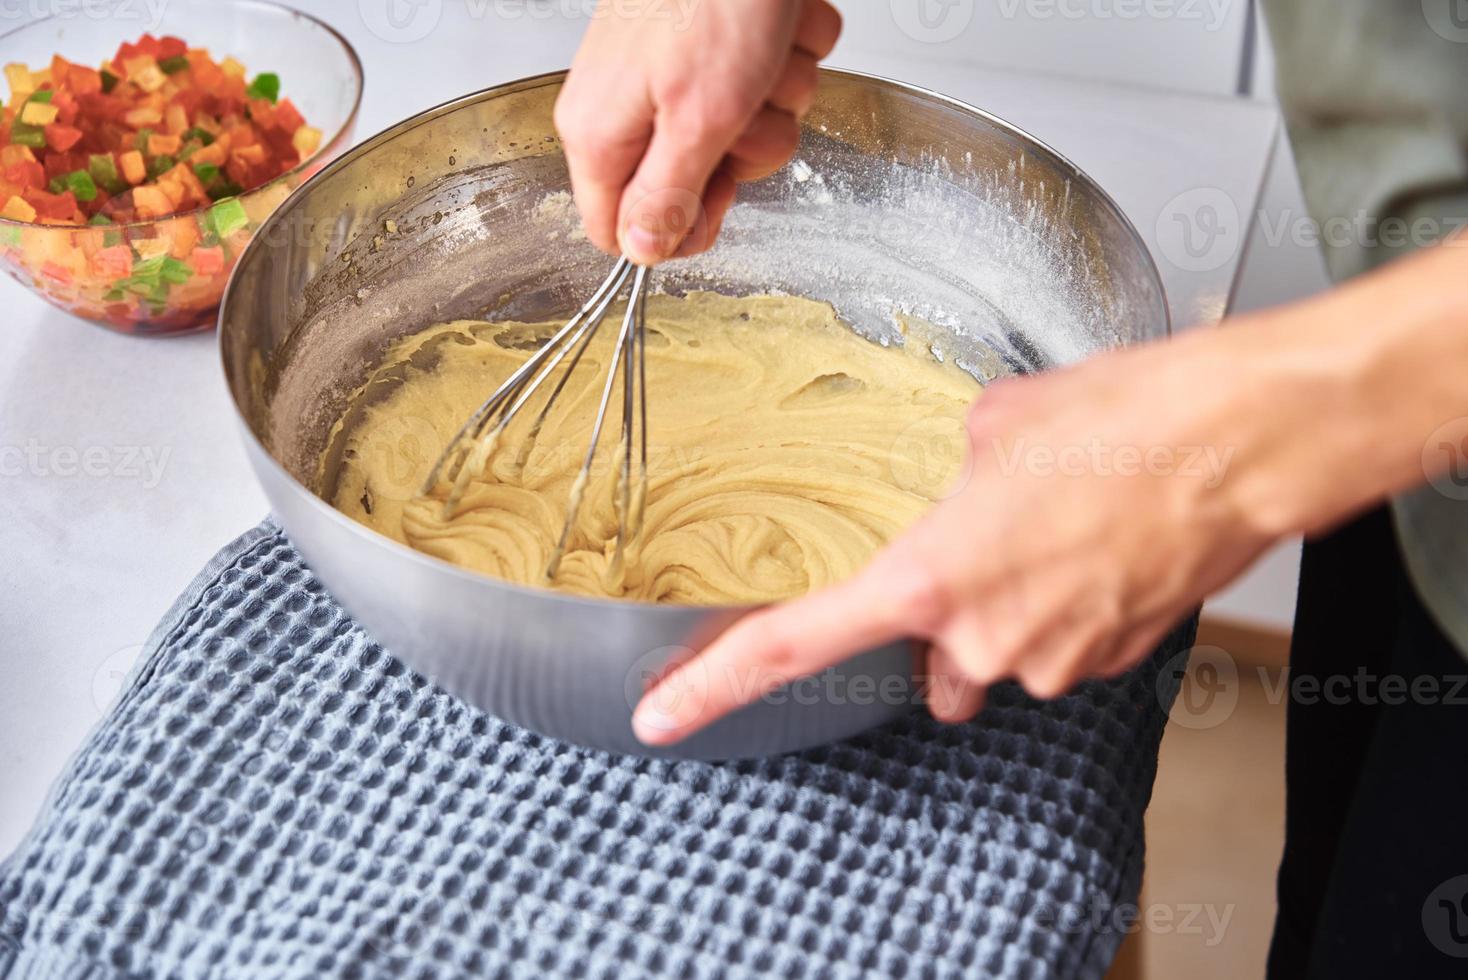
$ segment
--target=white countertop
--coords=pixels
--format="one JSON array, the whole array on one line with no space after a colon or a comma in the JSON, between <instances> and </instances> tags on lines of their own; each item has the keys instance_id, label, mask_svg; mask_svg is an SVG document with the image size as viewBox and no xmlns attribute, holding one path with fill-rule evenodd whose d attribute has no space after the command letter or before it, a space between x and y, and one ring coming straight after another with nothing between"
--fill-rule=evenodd
<instances>
[{"instance_id":1,"label":"white countertop","mask_svg":"<svg viewBox=\"0 0 1468 980\"><path fill-rule=\"evenodd\" d=\"M0 856L11 851L37 811L48 787L98 719L155 623L210 555L265 514L266 506L237 444L211 333L169 341L118 336L54 311L9 279L0 281L0 653ZM835 63L911 80L973 102L1019 124L1072 158L1114 195L1159 256L1177 324L1216 320L1225 307L1238 271L1247 216L1253 212L1277 128L1277 112L1267 104L999 72L918 56L838 53ZM374 34L363 19L318 0L298 5L329 13L360 51L369 78L358 137L367 136L407 115L465 92L568 64L582 25L574 18L474 17L469 8L443 7L428 39L396 44ZM1177 235L1200 215L1222 234L1195 240L1197 255L1190 258Z\"/></svg>"}]
</instances>

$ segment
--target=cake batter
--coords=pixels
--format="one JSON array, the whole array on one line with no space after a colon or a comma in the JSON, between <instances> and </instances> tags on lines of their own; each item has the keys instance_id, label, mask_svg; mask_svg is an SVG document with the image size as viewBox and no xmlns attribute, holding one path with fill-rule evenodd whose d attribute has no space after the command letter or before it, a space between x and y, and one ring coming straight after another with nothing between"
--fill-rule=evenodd
<instances>
[{"instance_id":1,"label":"cake batter","mask_svg":"<svg viewBox=\"0 0 1468 980\"><path fill-rule=\"evenodd\" d=\"M609 573L618 522L612 494L617 478L618 389L571 540L554 582L544 580L586 448L619 323L614 310L527 453L521 452L539 400L511 423L481 478L471 481L452 515L446 512L447 482L426 498L417 495L438 454L487 395L561 325L461 321L435 327L400 342L358 394L332 440L345 440L333 504L359 522L430 555L505 580L591 596L686 604L762 603L792 597L846 578L926 510L959 474L967 445L961 422L980 385L960 368L938 360L920 343L885 348L850 331L829 305L794 297L734 298L700 292L683 298L652 296L647 310L648 470L645 523L620 575Z\"/></svg>"}]
</instances>

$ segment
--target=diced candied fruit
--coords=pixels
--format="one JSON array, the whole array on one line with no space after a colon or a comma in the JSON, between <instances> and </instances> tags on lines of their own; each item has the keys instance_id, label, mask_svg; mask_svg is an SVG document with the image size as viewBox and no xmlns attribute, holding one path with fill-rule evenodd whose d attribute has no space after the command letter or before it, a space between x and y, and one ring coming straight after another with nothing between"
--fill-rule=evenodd
<instances>
[{"instance_id":1,"label":"diced candied fruit","mask_svg":"<svg viewBox=\"0 0 1468 980\"><path fill-rule=\"evenodd\" d=\"M67 152L77 145L83 137L83 132L75 127L56 123L45 127L47 143L53 149L59 152Z\"/></svg>"},{"instance_id":2,"label":"diced candied fruit","mask_svg":"<svg viewBox=\"0 0 1468 980\"><path fill-rule=\"evenodd\" d=\"M175 205L163 189L157 186L140 186L134 188L132 192L134 206L140 218L152 218L161 217L171 213L175 210Z\"/></svg>"},{"instance_id":3,"label":"diced candied fruit","mask_svg":"<svg viewBox=\"0 0 1468 980\"><path fill-rule=\"evenodd\" d=\"M206 248L197 248L192 252L190 260L195 272L201 276L211 276L216 275L224 269L224 253L222 247L215 246Z\"/></svg>"},{"instance_id":4,"label":"diced candied fruit","mask_svg":"<svg viewBox=\"0 0 1468 980\"><path fill-rule=\"evenodd\" d=\"M58 107L52 104L35 101L31 101L26 103L19 116L21 122L33 126L45 126L55 122L59 111Z\"/></svg>"},{"instance_id":5,"label":"diced candied fruit","mask_svg":"<svg viewBox=\"0 0 1468 980\"><path fill-rule=\"evenodd\" d=\"M141 184L147 178L146 167L142 153L136 150L131 150L120 154L118 161L124 179L129 183L135 185Z\"/></svg>"},{"instance_id":6,"label":"diced candied fruit","mask_svg":"<svg viewBox=\"0 0 1468 980\"><path fill-rule=\"evenodd\" d=\"M28 222L35 222L37 218L37 211L30 203L18 196L11 196L0 212L0 217L15 221Z\"/></svg>"},{"instance_id":7,"label":"diced candied fruit","mask_svg":"<svg viewBox=\"0 0 1468 980\"><path fill-rule=\"evenodd\" d=\"M294 147L300 159L304 161L317 151L322 141L322 132L318 129L308 126L300 126L295 132L292 141Z\"/></svg>"},{"instance_id":8,"label":"diced candied fruit","mask_svg":"<svg viewBox=\"0 0 1468 980\"><path fill-rule=\"evenodd\" d=\"M206 49L192 48L181 38L146 35L124 44L98 67L77 64L58 54L37 69L19 63L4 66L11 97L0 118L0 201L17 200L16 210L48 223L126 223L204 207L258 189L319 151L323 136L282 93L280 76L268 71L251 76L236 58L214 59ZM237 224L233 209L220 213L225 228ZM173 239L176 250L189 248L187 234ZM95 243L82 248L90 258Z\"/></svg>"}]
</instances>

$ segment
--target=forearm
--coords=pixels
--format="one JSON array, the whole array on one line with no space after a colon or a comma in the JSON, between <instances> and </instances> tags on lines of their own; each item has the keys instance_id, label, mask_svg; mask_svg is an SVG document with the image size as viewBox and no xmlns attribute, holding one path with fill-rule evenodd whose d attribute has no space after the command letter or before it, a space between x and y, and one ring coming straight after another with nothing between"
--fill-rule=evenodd
<instances>
[{"instance_id":1,"label":"forearm","mask_svg":"<svg viewBox=\"0 0 1468 980\"><path fill-rule=\"evenodd\" d=\"M1432 433L1450 420L1468 416L1468 288L1468 242L1434 249L1360 279L1318 299L1252 319L1213 336L1231 354L1222 359L1245 377L1238 398L1254 402L1254 410L1237 414L1234 435L1256 465L1244 467L1233 490L1254 525L1272 536L1319 531L1374 503L1411 488L1436 474L1424 469L1424 447Z\"/></svg>"}]
</instances>

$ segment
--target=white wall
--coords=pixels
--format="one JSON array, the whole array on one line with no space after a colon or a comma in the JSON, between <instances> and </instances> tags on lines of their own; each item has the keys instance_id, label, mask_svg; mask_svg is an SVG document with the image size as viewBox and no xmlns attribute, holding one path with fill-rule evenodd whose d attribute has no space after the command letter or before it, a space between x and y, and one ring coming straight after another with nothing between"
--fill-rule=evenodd
<instances>
[{"instance_id":1,"label":"white wall","mask_svg":"<svg viewBox=\"0 0 1468 980\"><path fill-rule=\"evenodd\" d=\"M1224 95L1237 92L1248 0L834 0L848 22L841 53L848 62L868 51L916 53L936 59L1078 76L1119 83L1158 86L1182 91Z\"/></svg>"}]
</instances>

